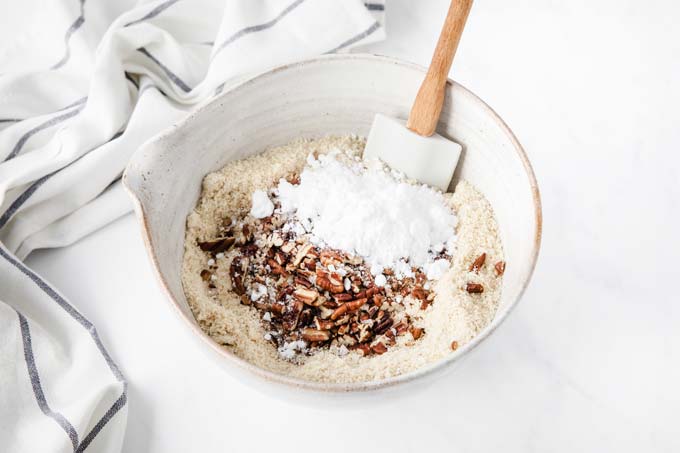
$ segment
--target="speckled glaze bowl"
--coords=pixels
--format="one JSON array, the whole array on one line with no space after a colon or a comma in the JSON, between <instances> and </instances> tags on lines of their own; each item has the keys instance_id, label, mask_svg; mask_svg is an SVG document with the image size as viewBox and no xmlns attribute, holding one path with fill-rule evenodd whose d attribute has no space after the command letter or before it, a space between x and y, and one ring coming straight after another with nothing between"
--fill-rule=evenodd
<instances>
[{"instance_id":1,"label":"speckled glaze bowl","mask_svg":"<svg viewBox=\"0 0 680 453\"><path fill-rule=\"evenodd\" d=\"M252 383L265 390L298 389L297 395L322 392L340 394L373 392L385 388L403 389L407 383L420 384L442 374L492 333L503 321L519 300L532 275L539 249L541 234L541 207L536 181L527 157L510 130L490 107L463 87L450 80L437 132L455 139L464 149L454 179L464 178L481 190L493 206L499 225L507 263L499 309L492 323L470 342L440 361L413 372L382 380L349 384L315 383L273 373L250 364L216 343L200 329L191 312L182 289L181 274L186 218L197 202L204 175L221 168L229 161L246 157L269 147L284 144L296 138L351 133L367 135L375 112L405 119L425 72L423 67L389 58L369 55L330 55L284 66L264 73L239 84L199 108L180 123L147 142L133 157L124 174L124 184L133 199L150 259L170 305L193 331L198 347L246 383Z\"/></svg>"}]
</instances>

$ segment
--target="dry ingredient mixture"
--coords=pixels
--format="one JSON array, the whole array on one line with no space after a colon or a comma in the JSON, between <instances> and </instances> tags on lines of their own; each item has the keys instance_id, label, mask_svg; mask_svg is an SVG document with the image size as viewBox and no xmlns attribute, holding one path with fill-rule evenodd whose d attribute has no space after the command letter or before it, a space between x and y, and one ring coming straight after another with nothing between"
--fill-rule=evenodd
<instances>
[{"instance_id":1,"label":"dry ingredient mixture","mask_svg":"<svg viewBox=\"0 0 680 453\"><path fill-rule=\"evenodd\" d=\"M276 372L317 381L347 382L371 380L408 372L436 360L467 342L493 318L500 295L500 280L505 268L493 214L487 201L469 184L460 181L454 194L444 194L408 180L376 161L367 163L359 159L365 142L359 137L328 137L318 140L301 140L231 164L205 178L202 196L195 211L189 216L183 268L183 284L192 310L201 327L218 342L250 362Z\"/></svg>"}]
</instances>

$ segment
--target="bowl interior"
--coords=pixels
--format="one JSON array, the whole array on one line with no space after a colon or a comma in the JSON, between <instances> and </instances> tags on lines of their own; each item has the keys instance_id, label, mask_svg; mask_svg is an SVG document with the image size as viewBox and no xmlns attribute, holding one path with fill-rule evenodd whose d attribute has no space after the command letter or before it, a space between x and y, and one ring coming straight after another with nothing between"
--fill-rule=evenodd
<instances>
[{"instance_id":1,"label":"bowl interior","mask_svg":"<svg viewBox=\"0 0 680 453\"><path fill-rule=\"evenodd\" d=\"M126 171L125 185L135 198L149 252L159 277L172 302L191 323L195 323L182 289L180 274L186 218L197 202L204 175L222 167L229 161L246 157L269 147L283 144L300 137L318 137L329 134L368 134L375 112L405 119L424 75L424 68L387 58L364 55L344 55L323 57L279 68L254 78L225 93L197 110L181 123L147 143L135 154ZM507 264L499 309L493 322L472 342L450 357L428 369L391 379L390 383L407 380L453 361L475 345L499 324L518 300L532 273L540 242L540 204L533 174L524 154L510 131L490 108L460 85L449 82L438 132L459 142L464 148L452 185L462 177L475 185L491 202L499 225ZM223 356L241 361L224 350ZM353 390L353 385L345 385L343 390ZM384 382L364 386L381 386Z\"/></svg>"}]
</instances>

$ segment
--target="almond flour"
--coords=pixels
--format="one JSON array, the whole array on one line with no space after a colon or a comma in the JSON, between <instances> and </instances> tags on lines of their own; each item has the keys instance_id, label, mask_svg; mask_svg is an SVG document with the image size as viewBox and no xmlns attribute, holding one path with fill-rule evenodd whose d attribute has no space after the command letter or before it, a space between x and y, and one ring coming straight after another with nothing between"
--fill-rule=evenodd
<instances>
[{"instance_id":1,"label":"almond flour","mask_svg":"<svg viewBox=\"0 0 680 453\"><path fill-rule=\"evenodd\" d=\"M493 319L500 295L501 276L505 268L497 228L490 205L469 183L460 180L454 194L443 194L443 201L457 217L454 250L441 250L439 273L444 273L436 280L424 274L421 267L395 266L369 270L362 257L332 249L325 244L307 243L304 232L285 231L276 219L281 211L269 198L270 190L286 177L292 189L300 183L300 175L310 154L318 156L339 152L350 158L361 156L365 142L362 138L351 136L297 141L230 164L205 178L201 197L195 210L188 216L183 265L183 286L192 311L199 324L214 340L251 363L275 372L314 381L331 382L353 382L373 380L409 372L444 357L469 341Z\"/></svg>"}]
</instances>

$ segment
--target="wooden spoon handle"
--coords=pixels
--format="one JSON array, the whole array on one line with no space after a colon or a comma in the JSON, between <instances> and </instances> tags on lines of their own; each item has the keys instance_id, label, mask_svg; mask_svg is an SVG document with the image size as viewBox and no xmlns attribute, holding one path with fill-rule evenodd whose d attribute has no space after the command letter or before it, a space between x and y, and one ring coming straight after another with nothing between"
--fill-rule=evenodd
<instances>
[{"instance_id":1,"label":"wooden spoon handle","mask_svg":"<svg viewBox=\"0 0 680 453\"><path fill-rule=\"evenodd\" d=\"M422 136L431 136L435 131L444 101L446 83L449 71L469 13L473 0L452 0L433 56L427 73L414 102L407 123L407 128Z\"/></svg>"}]
</instances>

